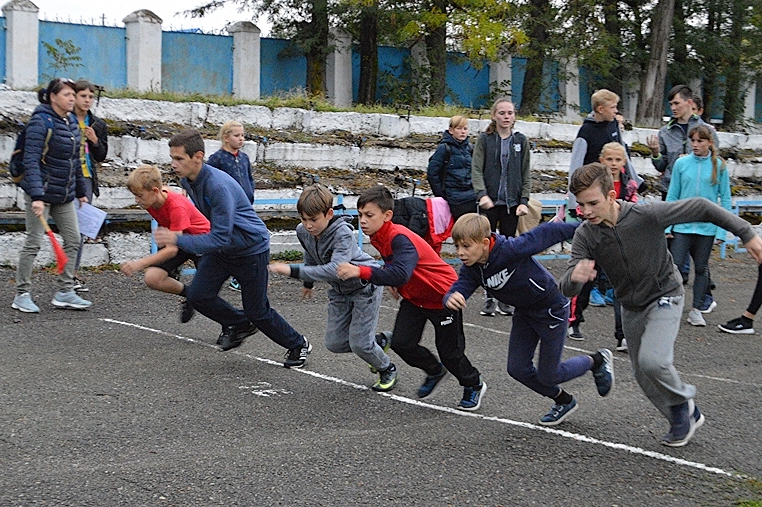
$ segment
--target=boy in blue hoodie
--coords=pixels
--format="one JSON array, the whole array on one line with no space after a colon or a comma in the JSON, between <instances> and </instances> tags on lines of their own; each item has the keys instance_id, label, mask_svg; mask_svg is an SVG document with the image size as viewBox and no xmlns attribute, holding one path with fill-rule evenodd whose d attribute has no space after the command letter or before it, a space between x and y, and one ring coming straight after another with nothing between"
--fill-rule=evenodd
<instances>
[{"instance_id":1,"label":"boy in blue hoodie","mask_svg":"<svg viewBox=\"0 0 762 507\"><path fill-rule=\"evenodd\" d=\"M301 221L296 230L298 238L304 250L304 265L300 266L281 263L274 263L269 266L270 271L303 280L302 299L311 297L314 281L324 281L330 284L325 343L328 350L335 353L353 352L371 366L371 371L379 373L379 378L371 388L376 391L390 391L397 382L397 371L386 352L392 344L388 333L375 334L383 292L383 288L358 278L343 280L337 276L338 265L344 262L368 266L376 265L376 261L361 249L355 240L353 227L346 219L350 216L334 216L332 192L321 185L312 185L304 189L297 202L297 208Z\"/></svg>"},{"instance_id":2,"label":"boy in blue hoodie","mask_svg":"<svg viewBox=\"0 0 762 507\"><path fill-rule=\"evenodd\" d=\"M614 383L613 354L607 349L602 349L591 355L577 356L561 362L569 311L569 300L561 294L554 277L532 257L553 245L572 238L578 224L552 223L545 224L517 237L508 238L492 232L487 218L471 212L461 217L453 227L453 239L459 257L463 263L457 280L443 298L445 306L453 311L466 308L466 301L479 286L483 286L490 296L501 302L515 307L509 344L507 372L514 378L536 392L555 401L551 409L538 423L548 426L558 425L579 407L575 398L557 385L592 371L598 392L602 396L608 395ZM533 363L533 358L539 342L540 348L537 369Z\"/></svg>"},{"instance_id":3,"label":"boy in blue hoodie","mask_svg":"<svg viewBox=\"0 0 762 507\"><path fill-rule=\"evenodd\" d=\"M292 328L269 304L267 293L269 254L269 232L254 210L242 187L229 175L204 163L204 142L199 132L191 128L174 135L169 142L173 170L181 179L181 184L202 214L210 221L211 229L207 234L187 235L159 227L153 235L158 246L174 245L186 252L201 255L195 276L187 291L187 300L198 312L223 325L223 330L218 342L224 352L236 347L257 328L274 341L287 349L284 366L290 368L302 367L312 347L305 337ZM236 309L218 295L221 286L231 275L240 281L244 311Z\"/></svg>"}]
</instances>

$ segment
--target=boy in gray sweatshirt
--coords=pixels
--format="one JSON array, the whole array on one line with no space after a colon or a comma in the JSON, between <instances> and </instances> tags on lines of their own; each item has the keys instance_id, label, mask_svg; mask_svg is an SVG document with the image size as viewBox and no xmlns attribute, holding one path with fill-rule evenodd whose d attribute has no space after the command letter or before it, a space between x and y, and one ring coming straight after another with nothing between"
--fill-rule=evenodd
<instances>
[{"instance_id":1,"label":"boy in gray sweatshirt","mask_svg":"<svg viewBox=\"0 0 762 507\"><path fill-rule=\"evenodd\" d=\"M324 281L330 284L325 343L328 350L335 353L353 352L370 365L372 371L379 373L379 378L371 388L376 391L390 391L397 382L397 370L386 353L391 345L391 336L387 333L375 334L383 288L357 278L342 281L337 275L337 268L340 263L349 262L356 265L376 265L374 258L361 250L355 239L352 226L343 216L333 216L333 194L323 186L316 184L305 188L297 202L297 209L302 223L297 226L297 236L305 252L303 266L275 263L270 265L270 271L304 280L302 298L311 297L314 281Z\"/></svg>"},{"instance_id":2,"label":"boy in gray sweatshirt","mask_svg":"<svg viewBox=\"0 0 762 507\"><path fill-rule=\"evenodd\" d=\"M684 293L681 276L666 246L665 228L676 223L697 222L711 222L739 236L757 262L762 264L762 239L756 236L748 223L706 199L696 198L666 203L634 204L616 199L610 172L601 163L590 163L576 170L571 178L570 189L582 210L585 220L575 232L569 266L560 282L561 291L568 297L578 293L586 282L596 277L595 264L605 271L622 306L622 322L635 378L649 399L670 422L670 430L662 439L661 444L674 447L684 446L703 423L704 417L694 403L696 387L682 382L673 364L674 344L678 333L684 302Z\"/></svg>"}]
</instances>

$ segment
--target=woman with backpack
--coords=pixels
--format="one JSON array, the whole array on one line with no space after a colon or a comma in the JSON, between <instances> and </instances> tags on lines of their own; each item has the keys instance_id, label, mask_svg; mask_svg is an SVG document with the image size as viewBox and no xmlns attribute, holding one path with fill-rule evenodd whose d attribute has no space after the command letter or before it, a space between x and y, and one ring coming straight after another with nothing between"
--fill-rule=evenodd
<instances>
[{"instance_id":1,"label":"woman with backpack","mask_svg":"<svg viewBox=\"0 0 762 507\"><path fill-rule=\"evenodd\" d=\"M471 173L472 150L468 137L468 118L459 115L451 117L448 130L444 131L442 139L435 152L430 158L427 173L427 178L434 196L444 198L448 203L452 216L455 221L464 214L474 212L476 208L476 193L472 185Z\"/></svg>"},{"instance_id":2,"label":"woman with backpack","mask_svg":"<svg viewBox=\"0 0 762 507\"><path fill-rule=\"evenodd\" d=\"M65 269L56 279L57 292L53 295L52 304L57 307L71 309L87 309L92 303L79 297L74 290L74 266L79 249L80 237L75 199L86 203L84 180L80 160L80 132L77 120L72 113L75 102L74 81L58 77L38 92L39 104L25 128L23 152L23 176L19 184L24 191L26 238L19 257L16 274L16 294L11 308L28 313L39 313L39 308L34 302L30 294L33 264L45 235L45 229L40 217L45 219L49 216L53 217L64 242L63 246L68 259Z\"/></svg>"}]
</instances>

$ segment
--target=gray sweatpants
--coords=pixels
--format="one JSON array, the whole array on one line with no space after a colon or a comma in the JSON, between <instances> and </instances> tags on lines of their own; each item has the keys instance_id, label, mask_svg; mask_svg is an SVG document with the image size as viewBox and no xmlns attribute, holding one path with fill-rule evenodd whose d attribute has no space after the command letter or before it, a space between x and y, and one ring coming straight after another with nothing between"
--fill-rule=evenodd
<instances>
[{"instance_id":1,"label":"gray sweatpants","mask_svg":"<svg viewBox=\"0 0 762 507\"><path fill-rule=\"evenodd\" d=\"M370 284L348 296L331 289L328 291L329 301L325 340L325 344L328 350L335 353L345 353L352 352L379 371L387 369L391 363L388 356L376 342L375 338L379 309L383 293L383 287Z\"/></svg>"},{"instance_id":2,"label":"gray sweatpants","mask_svg":"<svg viewBox=\"0 0 762 507\"><path fill-rule=\"evenodd\" d=\"M74 266L79 249L80 235L76 210L77 200L62 204L50 204L45 207L44 216L53 218L63 240L63 249L69 259L62 274L56 278L56 285L59 291L69 291L73 289ZM25 210L26 238L20 254L16 274L16 286L17 294L30 293L33 264L41 246L43 240L46 235L42 223L32 210L32 201L29 195L25 193Z\"/></svg>"},{"instance_id":3,"label":"gray sweatpants","mask_svg":"<svg viewBox=\"0 0 762 507\"><path fill-rule=\"evenodd\" d=\"M670 419L670 407L680 404L696 396L696 388L692 385L683 383L673 364L674 346L678 333L684 305L684 295L662 298L651 303L645 310L638 312L622 309L622 324L629 351L634 376L647 397L666 418Z\"/></svg>"}]
</instances>

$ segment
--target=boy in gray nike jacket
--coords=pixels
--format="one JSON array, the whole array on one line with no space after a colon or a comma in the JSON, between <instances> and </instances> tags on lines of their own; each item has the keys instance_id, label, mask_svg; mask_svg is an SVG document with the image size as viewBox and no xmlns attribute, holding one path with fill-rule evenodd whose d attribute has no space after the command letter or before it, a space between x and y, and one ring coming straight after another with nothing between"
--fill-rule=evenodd
<instances>
[{"instance_id":1,"label":"boy in gray nike jacket","mask_svg":"<svg viewBox=\"0 0 762 507\"><path fill-rule=\"evenodd\" d=\"M371 388L377 391L390 391L397 382L397 370L386 353L391 343L391 337L385 333L378 336L378 343L375 333L383 288L357 278L342 281L337 275L337 267L340 263L349 262L356 265L375 265L375 260L360 249L355 239L352 226L343 216L333 216L333 196L329 190L319 184L305 187L297 203L297 209L302 223L297 226L297 236L305 252L303 266L276 263L269 265L271 271L303 280L302 297L311 297L314 281L327 281L331 287L328 292L329 300L325 340L328 350L335 353L353 352L371 366L372 371L379 373L379 378Z\"/></svg>"},{"instance_id":2,"label":"boy in gray nike jacket","mask_svg":"<svg viewBox=\"0 0 762 507\"><path fill-rule=\"evenodd\" d=\"M757 262L762 262L762 239L756 236L748 223L706 199L695 198L672 202L659 202L637 205L616 199L610 171L600 163L590 163L576 170L572 177L569 189L574 194L586 220L576 229L569 266L559 284L562 291L567 297L578 293L587 281L594 279L596 263L605 271L622 307L622 324L635 377L645 394L670 422L670 431L661 439L664 445L675 447L686 445L696 429L703 424L704 418L693 401L696 391L695 387L682 382L673 364L674 347L682 314L684 293L681 276L667 248L664 230L669 225L690 222L711 222L739 236Z\"/></svg>"}]
</instances>

